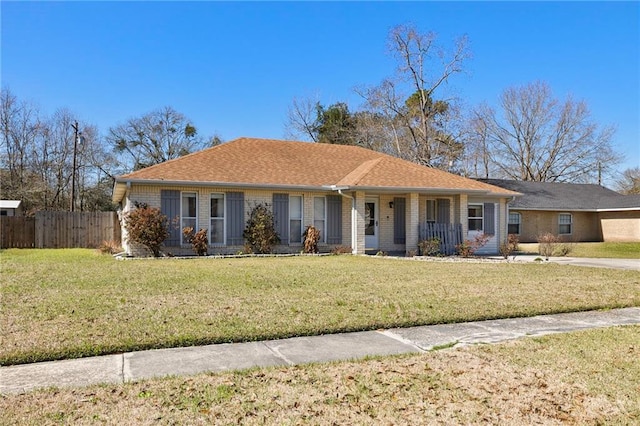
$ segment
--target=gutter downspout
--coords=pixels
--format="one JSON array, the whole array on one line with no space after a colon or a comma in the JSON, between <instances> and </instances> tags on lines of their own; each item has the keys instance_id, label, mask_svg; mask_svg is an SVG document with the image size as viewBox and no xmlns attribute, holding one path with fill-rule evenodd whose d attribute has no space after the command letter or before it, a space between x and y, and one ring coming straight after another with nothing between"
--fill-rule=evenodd
<instances>
[{"instance_id":1,"label":"gutter downspout","mask_svg":"<svg viewBox=\"0 0 640 426\"><path fill-rule=\"evenodd\" d=\"M344 194L340 188L337 188L337 193L343 197L348 198L352 200L351 215L351 238L352 242L351 244L352 250L352 254L357 254L357 221L356 206L356 202L355 197L345 194Z\"/></svg>"}]
</instances>

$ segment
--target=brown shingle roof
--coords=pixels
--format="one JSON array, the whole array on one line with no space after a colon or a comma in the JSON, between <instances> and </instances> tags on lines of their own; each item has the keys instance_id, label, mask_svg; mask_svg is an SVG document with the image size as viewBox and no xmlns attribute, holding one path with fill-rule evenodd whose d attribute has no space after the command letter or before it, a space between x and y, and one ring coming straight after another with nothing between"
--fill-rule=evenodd
<instances>
[{"instance_id":1,"label":"brown shingle roof","mask_svg":"<svg viewBox=\"0 0 640 426\"><path fill-rule=\"evenodd\" d=\"M470 192L476 191L510 196L518 193L484 183L406 161L375 151L353 146L275 140L271 139L239 138L239 139L118 177L115 183L164 181L174 183L188 182L241 185L261 187L270 186L320 188L333 185L354 188L389 188L413 189L423 191L431 189Z\"/></svg>"}]
</instances>

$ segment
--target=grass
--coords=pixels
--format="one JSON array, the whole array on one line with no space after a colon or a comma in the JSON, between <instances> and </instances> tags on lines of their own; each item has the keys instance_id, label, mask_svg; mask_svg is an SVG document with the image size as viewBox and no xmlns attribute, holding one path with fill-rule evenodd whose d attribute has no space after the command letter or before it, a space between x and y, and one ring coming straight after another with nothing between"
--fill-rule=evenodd
<instances>
[{"instance_id":1,"label":"grass","mask_svg":"<svg viewBox=\"0 0 640 426\"><path fill-rule=\"evenodd\" d=\"M640 305L640 276L639 272L547 264L501 264L429 262L353 256L216 259L157 259L118 261L89 250L7 250L0 253L2 275L0 329L2 333L0 364L4 365L89 356L153 348L258 340L305 335L499 318Z\"/></svg>"},{"instance_id":2,"label":"grass","mask_svg":"<svg viewBox=\"0 0 640 426\"><path fill-rule=\"evenodd\" d=\"M638 424L640 420L640 362L640 326L627 326L524 339L497 345L468 347L409 356L373 358L361 361L249 370L229 373L149 380L121 385L107 385L76 389L48 389L20 395L7 395L0 398L0 424L40 425L59 424L296 424Z\"/></svg>"},{"instance_id":3,"label":"grass","mask_svg":"<svg viewBox=\"0 0 640 426\"><path fill-rule=\"evenodd\" d=\"M572 251L566 256L588 258L611 258L634 259L640 259L640 243L614 242L595 242L591 243L568 243ZM519 250L524 253L538 254L538 243L519 243Z\"/></svg>"}]
</instances>

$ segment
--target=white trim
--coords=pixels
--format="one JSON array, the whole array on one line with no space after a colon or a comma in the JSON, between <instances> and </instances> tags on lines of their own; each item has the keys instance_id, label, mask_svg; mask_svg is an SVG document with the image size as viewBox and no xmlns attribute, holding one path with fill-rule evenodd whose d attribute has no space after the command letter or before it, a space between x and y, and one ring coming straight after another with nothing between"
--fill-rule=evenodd
<instances>
[{"instance_id":1,"label":"white trim","mask_svg":"<svg viewBox=\"0 0 640 426\"><path fill-rule=\"evenodd\" d=\"M474 202L468 202L467 205L467 226L468 232L484 232L485 226L484 207L484 203ZM469 216L468 212L471 206L480 206L481 210L482 216ZM475 220L480 219L482 220L482 224L480 229L470 229L469 224L469 220L472 220L471 219Z\"/></svg>"},{"instance_id":2,"label":"white trim","mask_svg":"<svg viewBox=\"0 0 640 426\"><path fill-rule=\"evenodd\" d=\"M218 247L227 245L226 244L226 194L223 192L211 192L209 198L209 222L208 226L209 230L209 245ZM215 220L219 221L221 217L222 221L223 239L222 243L214 243L212 240L212 221ZM222 216L213 217L211 210L211 201L214 195L218 196L222 195ZM220 199L220 196L215 198Z\"/></svg>"},{"instance_id":3,"label":"white trim","mask_svg":"<svg viewBox=\"0 0 640 426\"><path fill-rule=\"evenodd\" d=\"M183 222L185 218L183 211L183 203L184 199L183 198L185 194L195 194L195 211L196 215L195 217L189 216L185 217L188 219L195 219L195 224L193 232L198 232L198 210L199 205L198 200L198 191L180 191L180 225L179 229L180 239L180 244L185 245L189 243L184 240L184 236L182 231L185 226Z\"/></svg>"},{"instance_id":4,"label":"white trim","mask_svg":"<svg viewBox=\"0 0 640 426\"><path fill-rule=\"evenodd\" d=\"M573 233L573 215L569 212L561 212L563 213L558 213L558 235L572 235ZM559 218L563 215L568 215L571 221L567 224L568 223L561 223ZM567 225L569 225L570 232L566 233L561 233L560 231L560 227L562 226L566 226Z\"/></svg>"},{"instance_id":5,"label":"white trim","mask_svg":"<svg viewBox=\"0 0 640 426\"><path fill-rule=\"evenodd\" d=\"M303 227L304 229L304 195L300 194L299 195L295 194L289 194L289 198L288 209L289 207L288 216L288 227L289 241L286 242L286 245L302 245L302 235L304 232ZM291 218L291 197L300 197L300 232L301 237L300 241L294 242L291 241L291 235L292 237L291 228L291 220L298 220L298 218ZM285 244L282 241L281 244Z\"/></svg>"},{"instance_id":6,"label":"white trim","mask_svg":"<svg viewBox=\"0 0 640 426\"><path fill-rule=\"evenodd\" d=\"M323 229L319 229L320 233L320 238L319 243L326 243L327 239L326 233L327 229L327 201L326 196L313 196L313 226L317 228L316 224L316 220L322 220L323 224ZM316 211L315 200L317 199L323 199L324 206L324 216L322 219L316 218L315 213L316 215Z\"/></svg>"},{"instance_id":7,"label":"white trim","mask_svg":"<svg viewBox=\"0 0 640 426\"><path fill-rule=\"evenodd\" d=\"M511 214L519 216L518 217L518 223L517 221L518 228L518 232L513 235L521 235L522 227L522 215L520 212L516 211L512 211L508 209L507 212L507 234L511 234L509 231L509 226L513 224L515 225L517 223L511 223L510 218Z\"/></svg>"}]
</instances>

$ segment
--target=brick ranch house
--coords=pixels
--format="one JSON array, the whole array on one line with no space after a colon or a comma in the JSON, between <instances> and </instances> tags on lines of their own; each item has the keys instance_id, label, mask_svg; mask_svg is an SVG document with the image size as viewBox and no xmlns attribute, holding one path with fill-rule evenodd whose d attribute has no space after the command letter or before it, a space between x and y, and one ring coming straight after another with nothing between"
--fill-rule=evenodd
<instances>
[{"instance_id":1,"label":"brick ranch house","mask_svg":"<svg viewBox=\"0 0 640 426\"><path fill-rule=\"evenodd\" d=\"M568 241L577 242L640 242L640 195L623 195L599 185L545 182L530 182L496 179L479 179L480 181L505 188L523 194L509 204L509 232L518 235L520 242L537 242L537 236L547 233L559 236Z\"/></svg>"},{"instance_id":2,"label":"brick ranch house","mask_svg":"<svg viewBox=\"0 0 640 426\"><path fill-rule=\"evenodd\" d=\"M302 248L302 235L307 225L313 225L321 231L320 249L327 252L336 246L349 246L354 254L362 254L366 251L409 252L418 250L420 225L426 223L460 224L463 237L471 239L480 232L492 237L479 253L494 254L507 236L507 203L519 193L414 163L361 147L252 138L240 138L223 144L124 175L116 177L112 200L119 205L121 218L139 202L158 208L169 218L180 225L170 227L170 236L165 242L166 251L176 254L192 254L191 248L183 239L180 229L187 226L209 231L209 254L231 254L243 249L244 243L242 234L250 211L258 203L267 203L273 212L281 244L275 248L275 252L300 252ZM123 226L123 245L128 254L141 255L140 249L126 243L126 230Z\"/></svg>"}]
</instances>

